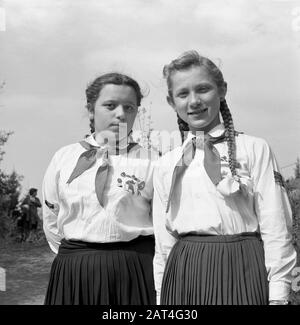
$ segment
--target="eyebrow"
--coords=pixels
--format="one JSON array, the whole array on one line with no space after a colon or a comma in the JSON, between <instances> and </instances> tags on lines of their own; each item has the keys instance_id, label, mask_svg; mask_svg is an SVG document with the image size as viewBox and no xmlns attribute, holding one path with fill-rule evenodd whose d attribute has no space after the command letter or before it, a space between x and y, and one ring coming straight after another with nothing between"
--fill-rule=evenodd
<instances>
[{"instance_id":1,"label":"eyebrow","mask_svg":"<svg viewBox=\"0 0 300 325\"><path fill-rule=\"evenodd\" d=\"M108 103L114 103L119 102L118 100L114 99L106 99L108 100L104 100L103 103L103 104ZM128 105L128 104L132 105L136 105L137 107L137 103L132 101L126 101L122 104Z\"/></svg>"},{"instance_id":2,"label":"eyebrow","mask_svg":"<svg viewBox=\"0 0 300 325\"><path fill-rule=\"evenodd\" d=\"M208 82L204 82L200 83L194 86L196 87L193 88L196 88L206 86L206 87L209 86L213 86L212 83ZM176 92L185 91L183 90L187 90L190 88L185 86L184 86L182 88L178 88L176 91Z\"/></svg>"}]
</instances>

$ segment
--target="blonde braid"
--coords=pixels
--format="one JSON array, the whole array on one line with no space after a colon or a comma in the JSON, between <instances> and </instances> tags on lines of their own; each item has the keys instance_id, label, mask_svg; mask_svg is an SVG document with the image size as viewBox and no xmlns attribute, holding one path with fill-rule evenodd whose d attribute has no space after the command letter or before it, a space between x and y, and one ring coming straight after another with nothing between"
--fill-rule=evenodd
<instances>
[{"instance_id":1,"label":"blonde braid","mask_svg":"<svg viewBox=\"0 0 300 325\"><path fill-rule=\"evenodd\" d=\"M220 106L220 110L223 120L226 131L226 139L228 147L229 165L230 171L231 169L232 176L236 176L237 174L236 169L237 165L236 156L236 146L235 137L236 131L235 133L232 117L230 111L228 107L225 99L221 101Z\"/></svg>"}]
</instances>

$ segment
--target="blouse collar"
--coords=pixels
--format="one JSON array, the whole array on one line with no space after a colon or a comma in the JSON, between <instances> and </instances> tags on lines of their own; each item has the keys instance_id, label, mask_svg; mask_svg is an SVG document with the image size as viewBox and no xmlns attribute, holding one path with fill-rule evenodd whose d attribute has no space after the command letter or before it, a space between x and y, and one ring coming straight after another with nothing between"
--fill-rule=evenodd
<instances>
[{"instance_id":1,"label":"blouse collar","mask_svg":"<svg viewBox=\"0 0 300 325\"><path fill-rule=\"evenodd\" d=\"M208 132L208 134L212 136L212 137L216 137L221 135L224 132L225 128L223 123L220 123ZM189 131L187 136L184 142L183 143L182 147L184 147L188 144L190 140L191 140L196 136L190 131ZM203 135L204 137L204 133L201 131L199 131L199 136Z\"/></svg>"},{"instance_id":2,"label":"blouse collar","mask_svg":"<svg viewBox=\"0 0 300 325\"><path fill-rule=\"evenodd\" d=\"M97 141L95 139L95 133L90 134L92 135L87 136L84 140L93 146L100 148L100 149L104 148L115 149L107 144L99 145ZM129 135L129 136L119 143L118 149L121 151L125 150L128 146L129 144L134 142L131 135Z\"/></svg>"}]
</instances>

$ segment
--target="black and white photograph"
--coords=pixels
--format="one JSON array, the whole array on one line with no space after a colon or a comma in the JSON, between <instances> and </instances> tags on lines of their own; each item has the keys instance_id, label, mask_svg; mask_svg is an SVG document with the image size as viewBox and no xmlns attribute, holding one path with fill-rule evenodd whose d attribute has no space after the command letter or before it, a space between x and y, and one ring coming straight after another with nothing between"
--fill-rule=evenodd
<instances>
[{"instance_id":1,"label":"black and white photograph","mask_svg":"<svg viewBox=\"0 0 300 325\"><path fill-rule=\"evenodd\" d=\"M72 0L0 0L0 305L51 305L103 306L98 315L98 320L177 319L200 320L200 306L283 305L300 305L300 4L299 0ZM118 312L119 306L128 306L127 312Z\"/></svg>"}]
</instances>

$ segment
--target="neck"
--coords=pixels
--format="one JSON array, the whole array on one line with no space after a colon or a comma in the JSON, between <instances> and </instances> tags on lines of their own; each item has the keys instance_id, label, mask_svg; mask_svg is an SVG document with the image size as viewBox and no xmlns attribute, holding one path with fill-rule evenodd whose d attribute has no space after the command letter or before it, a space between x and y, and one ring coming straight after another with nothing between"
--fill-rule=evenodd
<instances>
[{"instance_id":1,"label":"neck","mask_svg":"<svg viewBox=\"0 0 300 325\"><path fill-rule=\"evenodd\" d=\"M121 138L119 138L118 134L112 134L106 135L104 138L103 134L99 134L95 133L94 132L93 137L100 147L105 146L106 146L110 148L117 148L122 149L127 147L129 142L129 135L125 137Z\"/></svg>"},{"instance_id":2,"label":"neck","mask_svg":"<svg viewBox=\"0 0 300 325\"><path fill-rule=\"evenodd\" d=\"M190 131L194 134L196 134L197 130L198 132L201 131L205 133L203 134L206 134L214 128L221 123L220 120L219 115L217 115L215 119L208 125L201 128L192 128L194 127L190 126Z\"/></svg>"}]
</instances>

